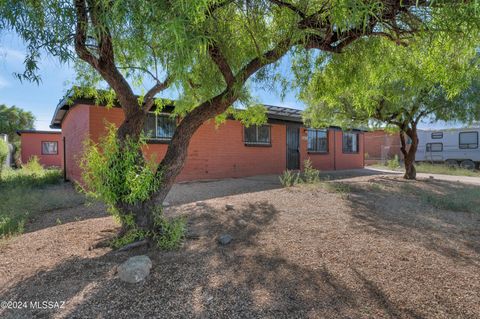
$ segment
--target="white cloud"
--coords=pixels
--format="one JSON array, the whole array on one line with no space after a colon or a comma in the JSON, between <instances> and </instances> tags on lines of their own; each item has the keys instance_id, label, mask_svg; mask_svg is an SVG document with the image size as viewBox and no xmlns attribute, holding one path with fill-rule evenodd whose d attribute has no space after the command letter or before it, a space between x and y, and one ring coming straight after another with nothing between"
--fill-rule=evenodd
<instances>
[{"instance_id":1,"label":"white cloud","mask_svg":"<svg viewBox=\"0 0 480 319\"><path fill-rule=\"evenodd\" d=\"M23 62L25 58L25 54L19 50L2 47L0 47L0 58L3 58L10 61Z\"/></svg>"},{"instance_id":2,"label":"white cloud","mask_svg":"<svg viewBox=\"0 0 480 319\"><path fill-rule=\"evenodd\" d=\"M10 84L7 80L0 75L0 89L4 88L9 86Z\"/></svg>"}]
</instances>

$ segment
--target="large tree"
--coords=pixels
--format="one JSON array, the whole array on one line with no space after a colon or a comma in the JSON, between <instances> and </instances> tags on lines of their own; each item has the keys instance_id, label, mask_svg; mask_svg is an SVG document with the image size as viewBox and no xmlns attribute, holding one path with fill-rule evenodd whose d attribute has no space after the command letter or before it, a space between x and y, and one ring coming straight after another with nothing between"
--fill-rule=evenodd
<instances>
[{"instance_id":1,"label":"large tree","mask_svg":"<svg viewBox=\"0 0 480 319\"><path fill-rule=\"evenodd\" d=\"M30 111L26 111L18 107L14 106L9 107L3 104L0 107L0 132L8 135L10 141L13 141L17 139L17 135L16 132L20 130L26 130L34 128L35 117Z\"/></svg>"},{"instance_id":2,"label":"large tree","mask_svg":"<svg viewBox=\"0 0 480 319\"><path fill-rule=\"evenodd\" d=\"M380 0L206 0L191 1L75 0L70 1L44 0L27 1L3 0L0 10L2 27L16 31L28 44L27 70L22 77L31 80L38 80L36 66L42 52L58 57L61 61L82 60L112 89L126 116L116 135L121 146L128 139L139 139L146 115L155 103L154 97L168 87L175 87L181 93L174 109L181 119L165 155L158 167L156 178L160 186L154 189L139 203L117 202L115 207L126 214L133 214L137 226L144 229L154 229L152 211L154 206L162 202L183 167L191 137L205 121L223 113L236 101L248 98L247 81L255 75L257 81L270 81L278 61L285 55L308 51L339 53L359 39L372 36L386 37L394 41L400 41L417 33L436 28L454 28L465 21L476 21L474 3L462 1ZM131 84L148 77L153 78L153 85L138 99Z\"/></svg>"},{"instance_id":3,"label":"large tree","mask_svg":"<svg viewBox=\"0 0 480 319\"><path fill-rule=\"evenodd\" d=\"M375 124L376 123L397 128L400 133L401 149L404 159L405 179L416 179L415 158L418 144L417 127L422 120L434 121L438 120L470 122L479 118L480 114L479 75L479 63L474 40L459 41L439 33L405 47L382 39L371 41L361 54L356 54L358 50L352 48L342 56L335 56L325 65L318 67L312 79L304 89L301 95L309 106L305 114L306 119L313 125L321 125L332 121L344 126ZM412 142L407 145L406 136ZM360 41L356 46L365 46Z\"/></svg>"}]
</instances>

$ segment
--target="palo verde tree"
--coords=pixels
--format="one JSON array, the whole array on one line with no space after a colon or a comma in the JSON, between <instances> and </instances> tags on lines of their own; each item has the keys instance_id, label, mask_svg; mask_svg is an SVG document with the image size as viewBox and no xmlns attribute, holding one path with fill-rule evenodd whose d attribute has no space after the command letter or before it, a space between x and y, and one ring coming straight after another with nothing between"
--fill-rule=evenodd
<instances>
[{"instance_id":1,"label":"palo verde tree","mask_svg":"<svg viewBox=\"0 0 480 319\"><path fill-rule=\"evenodd\" d=\"M334 121L343 126L378 124L396 127L400 131L401 150L404 157L405 179L415 179L416 173L414 163L418 144L417 127L421 120L437 120L471 122L480 116L479 78L478 59L473 38L461 40L450 38L441 32L404 46L380 39L371 40L363 51L353 48L341 56L334 56L325 65L318 67L311 81L301 94L309 106L305 114L306 118L314 125L321 125L328 121ZM360 40L355 46L366 46ZM412 141L407 147L406 136Z\"/></svg>"},{"instance_id":2,"label":"palo verde tree","mask_svg":"<svg viewBox=\"0 0 480 319\"><path fill-rule=\"evenodd\" d=\"M173 111L181 118L165 155L155 170L156 187L151 188L142 199L133 203L120 200L113 204L120 213L132 215L137 228L156 231L152 212L155 205L162 202L183 167L191 137L206 120L225 113L236 101L248 101L248 79L267 82L274 77L275 67L283 56L307 51L340 53L358 39L381 36L396 41L429 29L431 23L441 21L444 28L452 28L461 21L476 21L474 2L457 1L397 0L200 0L196 1L178 0L163 1L103 0L37 0L33 1L1 0L0 12L3 28L13 30L29 45L24 79L37 80L37 62L43 54L53 55L63 61L84 61L95 73L96 77L83 77L88 82L95 78L107 83L125 114L125 120L119 127L116 138L121 148L128 144L127 139L137 141L140 137L147 113L155 103L155 96L170 86L178 90L180 96ZM134 84L145 78L153 79L153 85L138 98L134 93Z\"/></svg>"}]
</instances>

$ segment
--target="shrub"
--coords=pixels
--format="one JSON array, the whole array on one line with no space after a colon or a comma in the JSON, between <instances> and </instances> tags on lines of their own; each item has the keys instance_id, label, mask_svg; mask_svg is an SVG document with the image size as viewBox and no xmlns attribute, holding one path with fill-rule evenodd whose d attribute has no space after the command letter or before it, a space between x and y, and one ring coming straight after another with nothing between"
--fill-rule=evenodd
<instances>
[{"instance_id":1,"label":"shrub","mask_svg":"<svg viewBox=\"0 0 480 319\"><path fill-rule=\"evenodd\" d=\"M156 176L162 172L156 171L156 163L152 160L149 161L139 156L142 148L145 144L145 140L142 136L138 142L131 139L127 139L121 148L116 137L116 128L112 123L108 128L107 134L97 144L90 140L86 140L84 144L84 152L82 157L80 163L84 185L80 185L81 190L85 192L88 197L104 202L108 207L110 212L121 221L124 226L128 224L127 216L122 216L115 208L117 204L125 203L131 205L145 201L160 187L160 179Z\"/></svg>"},{"instance_id":2,"label":"shrub","mask_svg":"<svg viewBox=\"0 0 480 319\"><path fill-rule=\"evenodd\" d=\"M186 228L186 223L185 219L180 217L171 219L168 219L161 214L156 221L156 225L158 225L161 230L160 234L154 236L154 238L158 247L165 250L170 250L177 249L181 244L185 236Z\"/></svg>"},{"instance_id":3,"label":"shrub","mask_svg":"<svg viewBox=\"0 0 480 319\"><path fill-rule=\"evenodd\" d=\"M320 181L320 171L314 168L313 167L310 159L306 159L304 162L303 178L303 182L311 184L316 183Z\"/></svg>"},{"instance_id":4,"label":"shrub","mask_svg":"<svg viewBox=\"0 0 480 319\"><path fill-rule=\"evenodd\" d=\"M0 141L0 178L1 180L1 176L4 169L5 163L6 160L9 152L8 144L2 138Z\"/></svg>"},{"instance_id":5,"label":"shrub","mask_svg":"<svg viewBox=\"0 0 480 319\"><path fill-rule=\"evenodd\" d=\"M285 170L282 175L279 176L280 181L284 188L285 187L290 187L295 185L301 182L301 178L299 173L296 173L290 170Z\"/></svg>"},{"instance_id":6,"label":"shrub","mask_svg":"<svg viewBox=\"0 0 480 319\"><path fill-rule=\"evenodd\" d=\"M387 161L387 167L392 170L398 169L400 166L398 155L395 155L394 158L391 159Z\"/></svg>"},{"instance_id":7,"label":"shrub","mask_svg":"<svg viewBox=\"0 0 480 319\"><path fill-rule=\"evenodd\" d=\"M26 164L24 164L22 168L23 168L24 172L28 173L33 174L41 175L43 173L44 169L42 165L40 164L39 159L37 156L32 156Z\"/></svg>"}]
</instances>

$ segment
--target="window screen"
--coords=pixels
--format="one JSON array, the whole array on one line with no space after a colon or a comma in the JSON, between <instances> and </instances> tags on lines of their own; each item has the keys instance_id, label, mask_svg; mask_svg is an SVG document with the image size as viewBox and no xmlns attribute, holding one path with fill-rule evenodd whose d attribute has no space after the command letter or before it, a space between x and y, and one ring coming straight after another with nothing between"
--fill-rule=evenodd
<instances>
[{"instance_id":1,"label":"window screen","mask_svg":"<svg viewBox=\"0 0 480 319\"><path fill-rule=\"evenodd\" d=\"M308 129L307 131L308 141L308 151L313 152L328 152L327 130Z\"/></svg>"},{"instance_id":2,"label":"window screen","mask_svg":"<svg viewBox=\"0 0 480 319\"><path fill-rule=\"evenodd\" d=\"M270 134L270 126L268 125L262 125L260 126L254 125L248 127L244 127L244 140L246 144L253 144L268 145L271 143Z\"/></svg>"},{"instance_id":3,"label":"window screen","mask_svg":"<svg viewBox=\"0 0 480 319\"><path fill-rule=\"evenodd\" d=\"M434 132L432 133L431 134L431 138L434 139L442 139L443 137L443 132Z\"/></svg>"},{"instance_id":4,"label":"window screen","mask_svg":"<svg viewBox=\"0 0 480 319\"><path fill-rule=\"evenodd\" d=\"M345 132L344 131L342 140L343 146L343 152L346 153L358 153L359 149L358 144L359 140L358 135L360 134L356 133L349 132Z\"/></svg>"},{"instance_id":5,"label":"window screen","mask_svg":"<svg viewBox=\"0 0 480 319\"><path fill-rule=\"evenodd\" d=\"M443 143L427 143L426 146L426 151L429 152L442 152L443 150Z\"/></svg>"},{"instance_id":6,"label":"window screen","mask_svg":"<svg viewBox=\"0 0 480 319\"><path fill-rule=\"evenodd\" d=\"M459 148L462 149L474 149L478 148L478 132L460 132L459 135Z\"/></svg>"},{"instance_id":7,"label":"window screen","mask_svg":"<svg viewBox=\"0 0 480 319\"><path fill-rule=\"evenodd\" d=\"M147 116L144 127L145 134L148 138L153 139L168 140L172 138L175 131L176 125L176 119L166 114L161 114L149 113Z\"/></svg>"},{"instance_id":8,"label":"window screen","mask_svg":"<svg viewBox=\"0 0 480 319\"><path fill-rule=\"evenodd\" d=\"M45 155L54 155L58 154L58 142L54 141L42 141L42 154Z\"/></svg>"}]
</instances>

